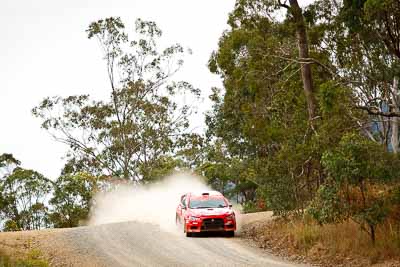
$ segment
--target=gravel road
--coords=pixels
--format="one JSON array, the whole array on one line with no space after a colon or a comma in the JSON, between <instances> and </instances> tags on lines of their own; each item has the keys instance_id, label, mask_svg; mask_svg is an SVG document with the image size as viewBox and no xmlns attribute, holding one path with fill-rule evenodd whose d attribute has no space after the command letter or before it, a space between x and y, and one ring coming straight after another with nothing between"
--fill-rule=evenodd
<instances>
[{"instance_id":1,"label":"gravel road","mask_svg":"<svg viewBox=\"0 0 400 267\"><path fill-rule=\"evenodd\" d=\"M67 229L28 232L24 233L10 233L0 234L0 245L9 242L18 235L18 241L28 240L35 247L39 247L50 260L51 266L267 266L277 266L281 267L300 266L286 262L270 255L263 251L247 245L240 237L228 238L216 235L203 235L187 239L179 228L174 231L166 231L155 225L137 222L117 223ZM247 221L255 219L249 216ZM247 223L245 219L241 223Z\"/></svg>"}]
</instances>

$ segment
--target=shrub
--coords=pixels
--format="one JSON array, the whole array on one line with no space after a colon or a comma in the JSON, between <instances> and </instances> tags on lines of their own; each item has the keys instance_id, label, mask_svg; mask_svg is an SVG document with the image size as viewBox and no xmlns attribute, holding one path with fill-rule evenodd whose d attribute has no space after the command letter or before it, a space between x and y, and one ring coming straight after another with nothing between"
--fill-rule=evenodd
<instances>
[{"instance_id":1,"label":"shrub","mask_svg":"<svg viewBox=\"0 0 400 267\"><path fill-rule=\"evenodd\" d=\"M347 134L342 139L338 146L335 150L324 153L322 160L322 164L325 168L329 176L324 185L320 187L314 199L309 206L308 213L314 217L320 224L332 223L336 223L351 219L359 224L362 230L366 231L370 236L372 243L375 243L377 226L385 221L393 210L396 197L392 189L392 184L398 183L398 178L400 174L400 164L398 158L394 155L387 152L379 145L357 134Z\"/></svg>"}]
</instances>

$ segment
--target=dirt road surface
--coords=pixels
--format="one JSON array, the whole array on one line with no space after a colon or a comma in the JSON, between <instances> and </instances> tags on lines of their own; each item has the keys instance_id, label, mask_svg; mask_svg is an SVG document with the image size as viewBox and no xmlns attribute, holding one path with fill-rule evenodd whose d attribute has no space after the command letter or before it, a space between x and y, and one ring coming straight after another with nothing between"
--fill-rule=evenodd
<instances>
[{"instance_id":1,"label":"dirt road surface","mask_svg":"<svg viewBox=\"0 0 400 267\"><path fill-rule=\"evenodd\" d=\"M21 247L27 249L37 248L41 250L52 266L267 266L275 266L279 267L300 266L286 262L254 247L250 246L238 236L234 238L228 238L216 235L203 235L191 238L186 238L180 228L170 231L163 230L159 226L151 224L138 222L124 222L102 225L64 229L59 229L13 233L0 233L0 248L15 251ZM257 215L242 216L240 223L245 224L255 220L269 217L270 213L261 213Z\"/></svg>"}]
</instances>

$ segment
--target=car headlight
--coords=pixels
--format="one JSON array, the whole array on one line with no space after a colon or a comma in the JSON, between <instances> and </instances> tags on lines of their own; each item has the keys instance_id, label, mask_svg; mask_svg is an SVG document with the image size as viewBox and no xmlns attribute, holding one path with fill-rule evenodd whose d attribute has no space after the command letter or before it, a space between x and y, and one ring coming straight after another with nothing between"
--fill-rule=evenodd
<instances>
[{"instance_id":1,"label":"car headlight","mask_svg":"<svg viewBox=\"0 0 400 267\"><path fill-rule=\"evenodd\" d=\"M235 220L235 216L234 213L231 214L226 217L226 220Z\"/></svg>"},{"instance_id":2,"label":"car headlight","mask_svg":"<svg viewBox=\"0 0 400 267\"><path fill-rule=\"evenodd\" d=\"M190 219L189 217L190 221L200 221L200 218L199 217L191 216L190 215Z\"/></svg>"}]
</instances>

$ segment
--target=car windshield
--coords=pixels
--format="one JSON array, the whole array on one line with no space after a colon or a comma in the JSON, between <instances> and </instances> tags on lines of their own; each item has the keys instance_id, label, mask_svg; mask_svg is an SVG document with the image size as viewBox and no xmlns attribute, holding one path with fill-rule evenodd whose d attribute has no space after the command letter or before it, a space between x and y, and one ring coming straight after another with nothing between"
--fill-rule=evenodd
<instances>
[{"instance_id":1,"label":"car windshield","mask_svg":"<svg viewBox=\"0 0 400 267\"><path fill-rule=\"evenodd\" d=\"M191 199L189 204L189 208L195 209L198 208L222 208L227 206L227 205L223 198L193 198L195 199Z\"/></svg>"}]
</instances>

